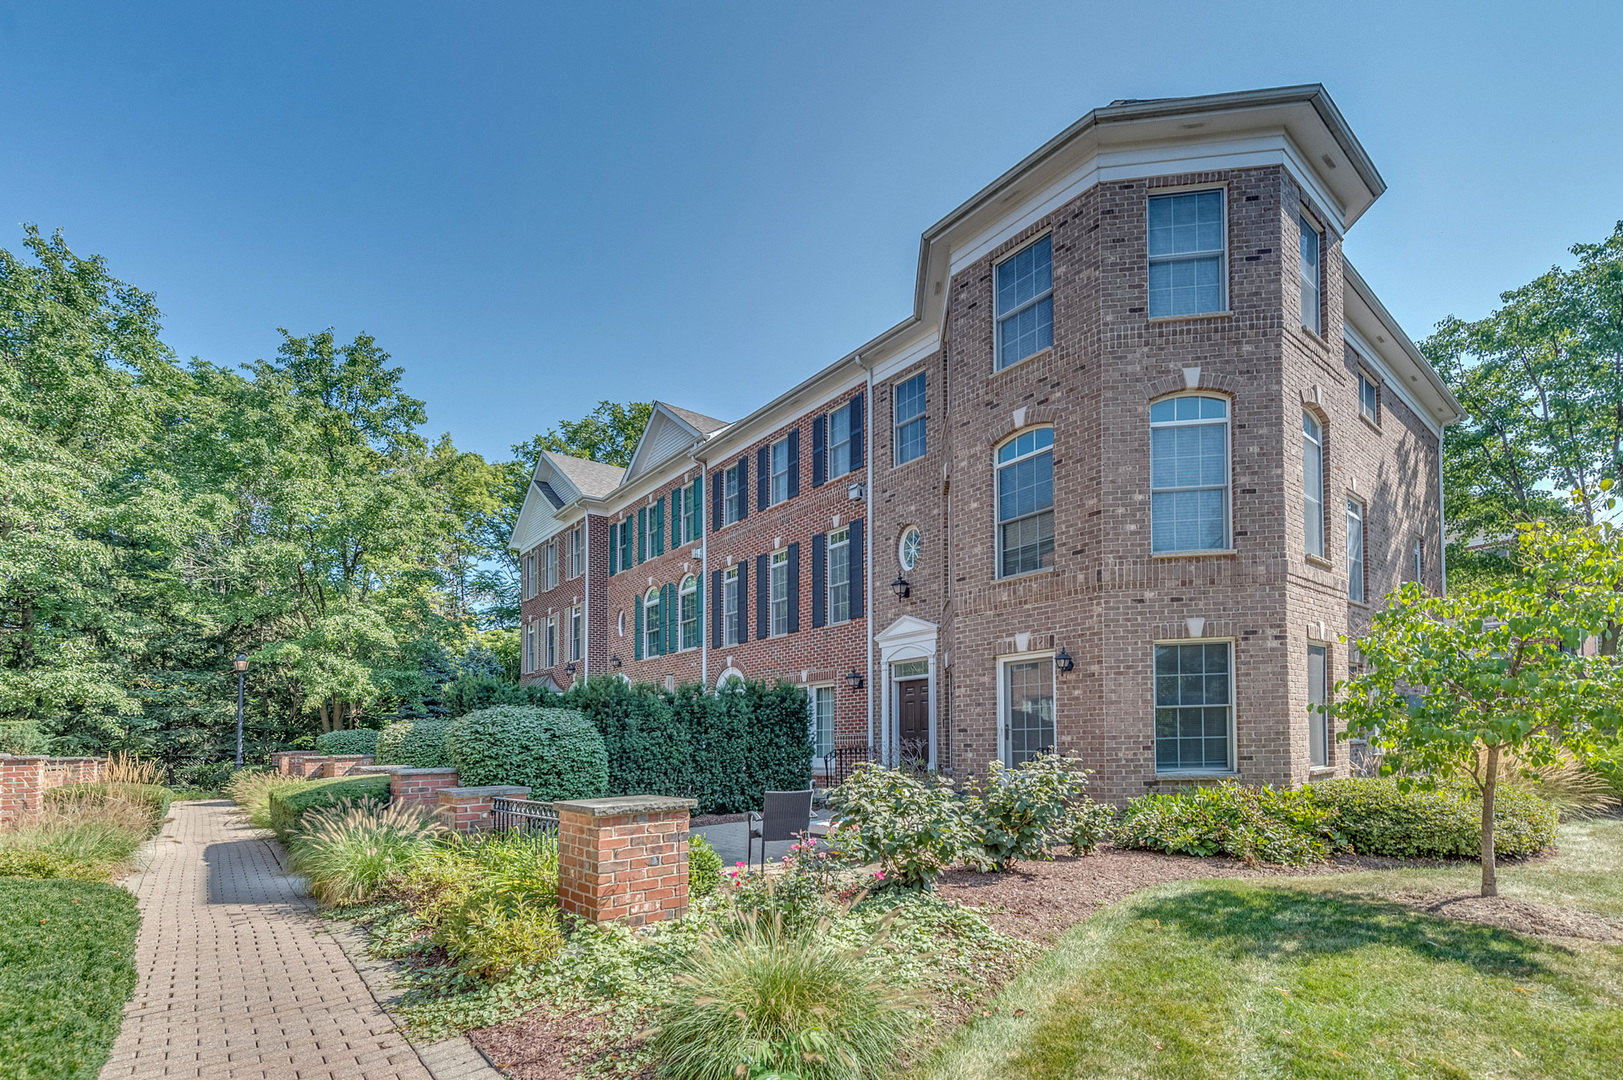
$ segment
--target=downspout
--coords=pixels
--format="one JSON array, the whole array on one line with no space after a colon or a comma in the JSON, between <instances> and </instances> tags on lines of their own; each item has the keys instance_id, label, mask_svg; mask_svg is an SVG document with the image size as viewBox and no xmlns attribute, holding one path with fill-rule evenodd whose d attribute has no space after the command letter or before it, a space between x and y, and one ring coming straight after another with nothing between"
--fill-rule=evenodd
<instances>
[{"instance_id":1,"label":"downspout","mask_svg":"<svg viewBox=\"0 0 1623 1080\"><path fill-rule=\"evenodd\" d=\"M1446 529L1446 510L1444 488L1444 440L1446 436L1446 426L1439 434L1438 457L1439 503L1439 535L1441 582L1441 595L1447 597Z\"/></svg>"},{"instance_id":2,"label":"downspout","mask_svg":"<svg viewBox=\"0 0 1623 1080\"><path fill-rule=\"evenodd\" d=\"M592 624L590 615L591 561L590 513L588 508L584 515L584 537L583 541L584 577L582 609L582 684L589 682L590 663L590 628Z\"/></svg>"},{"instance_id":3,"label":"downspout","mask_svg":"<svg viewBox=\"0 0 1623 1080\"><path fill-rule=\"evenodd\" d=\"M873 572L873 553L876 541L873 513L874 501L873 477L874 473L874 432L878 422L873 407L873 372L858 354L856 362L866 370L866 402L867 422L865 426L866 458L865 507L867 542L864 547L867 618L865 628L867 687L866 703L869 749L873 748L874 704L874 618L876 594ZM889 763L889 730L882 733L884 763Z\"/></svg>"},{"instance_id":4,"label":"downspout","mask_svg":"<svg viewBox=\"0 0 1623 1080\"><path fill-rule=\"evenodd\" d=\"M707 460L701 460L690 451L690 456L700 468L700 489L703 494L698 510L700 521L700 557L701 571L698 589L707 618L701 622L720 619L720 613L712 610L714 598L710 585L710 573L708 569L708 523L710 519L710 502L713 498ZM708 676L708 651L711 634L707 625L700 625L699 632L701 647L701 683L708 689L710 684Z\"/></svg>"}]
</instances>

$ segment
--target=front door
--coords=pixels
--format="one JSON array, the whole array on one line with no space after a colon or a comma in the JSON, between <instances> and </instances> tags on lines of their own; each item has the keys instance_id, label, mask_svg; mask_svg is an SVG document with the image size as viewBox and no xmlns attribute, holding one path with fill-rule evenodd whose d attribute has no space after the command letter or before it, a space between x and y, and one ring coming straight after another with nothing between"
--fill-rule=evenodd
<instances>
[{"instance_id":1,"label":"front door","mask_svg":"<svg viewBox=\"0 0 1623 1080\"><path fill-rule=\"evenodd\" d=\"M929 733L928 678L915 678L897 682L900 760L920 768L927 766L929 759Z\"/></svg>"}]
</instances>

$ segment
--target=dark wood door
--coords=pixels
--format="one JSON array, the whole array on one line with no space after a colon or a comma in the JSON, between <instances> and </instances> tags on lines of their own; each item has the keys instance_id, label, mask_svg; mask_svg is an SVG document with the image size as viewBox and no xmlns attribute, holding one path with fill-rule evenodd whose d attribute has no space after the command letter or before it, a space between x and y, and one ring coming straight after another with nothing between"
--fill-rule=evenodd
<instances>
[{"instance_id":1,"label":"dark wood door","mask_svg":"<svg viewBox=\"0 0 1623 1080\"><path fill-rule=\"evenodd\" d=\"M901 756L904 761L929 762L929 725L928 678L921 678L897 682L899 738Z\"/></svg>"}]
</instances>

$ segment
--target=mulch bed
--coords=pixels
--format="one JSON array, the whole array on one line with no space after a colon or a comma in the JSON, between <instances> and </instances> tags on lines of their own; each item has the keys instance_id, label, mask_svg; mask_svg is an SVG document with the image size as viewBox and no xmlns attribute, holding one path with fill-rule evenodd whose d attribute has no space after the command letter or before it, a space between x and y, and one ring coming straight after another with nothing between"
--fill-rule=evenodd
<instances>
[{"instance_id":1,"label":"mulch bed","mask_svg":"<svg viewBox=\"0 0 1623 1080\"><path fill-rule=\"evenodd\" d=\"M577 1056L602 1024L600 1018L579 1014L560 1019L547 1017L544 1009L538 1009L522 1017L497 1025L467 1032L468 1038L501 1072L515 1080L575 1080L583 1064Z\"/></svg>"}]
</instances>

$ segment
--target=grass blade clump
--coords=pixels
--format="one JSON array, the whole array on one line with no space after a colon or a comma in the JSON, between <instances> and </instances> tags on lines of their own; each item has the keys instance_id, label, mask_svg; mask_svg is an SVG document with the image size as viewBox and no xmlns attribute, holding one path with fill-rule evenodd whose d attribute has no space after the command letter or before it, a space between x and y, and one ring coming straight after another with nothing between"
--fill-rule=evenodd
<instances>
[{"instance_id":1,"label":"grass blade clump","mask_svg":"<svg viewBox=\"0 0 1623 1080\"><path fill-rule=\"evenodd\" d=\"M463 972L487 980L500 980L518 969L551 960L565 944L557 909L557 850L554 838L513 833L464 838L456 836L426 852L413 871L409 887L417 894L419 913L429 925L432 940L443 947Z\"/></svg>"},{"instance_id":2,"label":"grass blade clump","mask_svg":"<svg viewBox=\"0 0 1623 1080\"><path fill-rule=\"evenodd\" d=\"M244 769L235 772L225 786L226 793L247 815L251 824L260 829L270 829L270 802L272 795L279 791L310 782L306 779L270 771Z\"/></svg>"},{"instance_id":3,"label":"grass blade clump","mask_svg":"<svg viewBox=\"0 0 1623 1080\"><path fill-rule=\"evenodd\" d=\"M63 877L94 880L114 877L129 869L142 842L151 834L154 822L153 811L146 802L105 795L97 792L47 800L39 813L31 820L0 833L0 876L36 878Z\"/></svg>"},{"instance_id":4,"label":"grass blade clump","mask_svg":"<svg viewBox=\"0 0 1623 1080\"><path fill-rule=\"evenodd\" d=\"M301 830L289 843L291 868L308 879L312 895L323 904L335 906L363 902L375 896L387 881L404 872L445 829L425 808L396 806L338 806L311 810L303 816Z\"/></svg>"}]
</instances>

